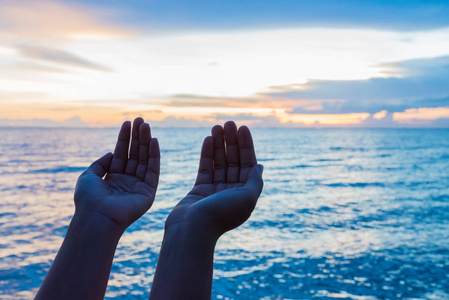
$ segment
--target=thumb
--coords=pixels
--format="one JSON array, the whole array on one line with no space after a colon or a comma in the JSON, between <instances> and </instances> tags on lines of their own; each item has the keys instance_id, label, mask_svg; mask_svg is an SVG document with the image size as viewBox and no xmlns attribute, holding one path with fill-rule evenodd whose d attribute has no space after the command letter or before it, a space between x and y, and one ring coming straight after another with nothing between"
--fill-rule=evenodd
<instances>
[{"instance_id":1,"label":"thumb","mask_svg":"<svg viewBox=\"0 0 449 300\"><path fill-rule=\"evenodd\" d=\"M113 154L109 152L104 155L100 158L92 163L85 172L85 173L89 173L90 172L94 174L99 177L102 177L108 172L111 161L112 160Z\"/></svg>"},{"instance_id":2,"label":"thumb","mask_svg":"<svg viewBox=\"0 0 449 300\"><path fill-rule=\"evenodd\" d=\"M264 167L260 164L256 164L258 165L253 166L249 173L248 178L244 186L249 189L252 193L256 194L258 198L262 191L263 187L263 182L262 175Z\"/></svg>"}]
</instances>

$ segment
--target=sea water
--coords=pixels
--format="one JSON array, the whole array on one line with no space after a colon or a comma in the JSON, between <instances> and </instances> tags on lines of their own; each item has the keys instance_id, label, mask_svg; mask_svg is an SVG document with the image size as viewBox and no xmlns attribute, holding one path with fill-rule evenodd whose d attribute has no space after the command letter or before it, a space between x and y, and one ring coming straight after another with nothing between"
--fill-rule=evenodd
<instances>
[{"instance_id":1,"label":"sea water","mask_svg":"<svg viewBox=\"0 0 449 300\"><path fill-rule=\"evenodd\" d=\"M246 223L221 238L216 247L212 299L449 299L449 129L253 129L253 135L258 159L265 167L264 175L265 187L254 212ZM77 177L94 160L106 152L113 150L118 129L66 129L2 128L0 135L0 299L32 299L49 269L66 232L74 210L73 191ZM208 129L169 129L153 128L153 135L159 138L162 157L160 182L153 208L126 230L117 248L105 299L146 299L150 291L162 238L165 219L173 207L191 188L195 179L202 139L210 133Z\"/></svg>"}]
</instances>

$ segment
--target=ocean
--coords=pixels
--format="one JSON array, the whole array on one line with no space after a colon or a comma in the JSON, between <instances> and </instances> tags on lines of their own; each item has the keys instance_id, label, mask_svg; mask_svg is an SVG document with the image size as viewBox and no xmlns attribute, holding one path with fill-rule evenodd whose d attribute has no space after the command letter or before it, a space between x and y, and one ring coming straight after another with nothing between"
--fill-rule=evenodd
<instances>
[{"instance_id":1,"label":"ocean","mask_svg":"<svg viewBox=\"0 0 449 300\"><path fill-rule=\"evenodd\" d=\"M221 238L216 247L212 299L449 299L449 129L253 129L253 136L258 159L265 167L264 175L265 187L254 212L246 223ZM64 237L74 210L73 191L77 177L94 160L114 148L118 129L72 129L0 128L0 299L32 299L40 286ZM191 188L195 179L202 140L209 133L209 129L171 129L153 128L153 135L159 139L162 157L160 182L153 208L126 230L117 248L105 299L148 299L162 238L165 219L173 207Z\"/></svg>"}]
</instances>

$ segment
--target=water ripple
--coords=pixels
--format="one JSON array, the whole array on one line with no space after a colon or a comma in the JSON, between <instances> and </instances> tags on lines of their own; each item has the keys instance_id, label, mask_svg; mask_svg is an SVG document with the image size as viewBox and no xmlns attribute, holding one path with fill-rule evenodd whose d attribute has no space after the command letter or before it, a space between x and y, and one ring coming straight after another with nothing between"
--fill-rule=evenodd
<instances>
[{"instance_id":1,"label":"water ripple","mask_svg":"<svg viewBox=\"0 0 449 300\"><path fill-rule=\"evenodd\" d=\"M265 188L251 219L239 228L223 236L217 243L214 270L213 299L449 299L449 173L449 130L329 130L266 129L252 131L259 161L265 165ZM0 286L3 299L31 299L40 285L62 241L73 213L73 190L77 177L91 162L112 149L116 139L116 129L2 129L0 145L0 190L3 198L0 204ZM156 200L150 211L128 228L117 248L106 299L139 299L148 298L163 234L164 221L177 201L190 190L193 184L203 137L209 134L209 129L169 129L153 128L153 135L159 138L163 157L161 179Z\"/></svg>"}]
</instances>

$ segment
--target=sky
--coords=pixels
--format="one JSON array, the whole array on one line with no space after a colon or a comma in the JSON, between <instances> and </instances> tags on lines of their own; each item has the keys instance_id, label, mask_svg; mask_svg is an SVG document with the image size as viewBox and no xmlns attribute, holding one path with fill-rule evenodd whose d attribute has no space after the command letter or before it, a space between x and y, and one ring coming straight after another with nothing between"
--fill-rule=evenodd
<instances>
[{"instance_id":1,"label":"sky","mask_svg":"<svg viewBox=\"0 0 449 300\"><path fill-rule=\"evenodd\" d=\"M254 127L324 128L328 127L449 128L449 10L449 1L305 1L301 0L291 1L214 1L120 1L116 0L74 1L1 0L0 5L0 126L99 127L115 126L125 120L143 116L152 126L175 127L200 127L218 124L230 119Z\"/></svg>"}]
</instances>

